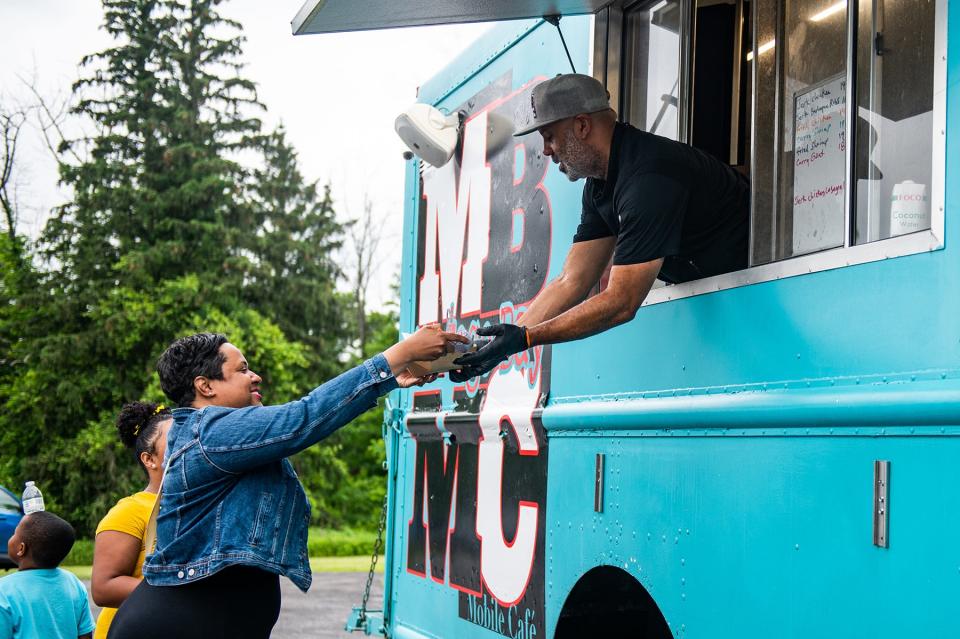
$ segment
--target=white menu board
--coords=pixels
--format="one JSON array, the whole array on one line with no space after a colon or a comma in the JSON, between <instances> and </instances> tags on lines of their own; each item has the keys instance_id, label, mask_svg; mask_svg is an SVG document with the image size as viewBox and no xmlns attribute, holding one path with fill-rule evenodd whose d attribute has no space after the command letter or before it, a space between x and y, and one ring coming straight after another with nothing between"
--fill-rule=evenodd
<instances>
[{"instance_id":1,"label":"white menu board","mask_svg":"<svg viewBox=\"0 0 960 639\"><path fill-rule=\"evenodd\" d=\"M846 170L845 105L846 77L842 74L818 84L794 93L794 172L793 195L793 254L798 255L844 245L844 222Z\"/></svg>"}]
</instances>

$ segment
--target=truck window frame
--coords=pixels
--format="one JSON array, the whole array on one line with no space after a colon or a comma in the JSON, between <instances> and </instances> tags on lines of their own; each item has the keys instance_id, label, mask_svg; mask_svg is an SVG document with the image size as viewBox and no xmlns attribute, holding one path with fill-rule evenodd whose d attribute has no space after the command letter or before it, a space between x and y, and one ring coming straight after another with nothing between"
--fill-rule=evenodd
<instances>
[{"instance_id":1,"label":"truck window frame","mask_svg":"<svg viewBox=\"0 0 960 639\"><path fill-rule=\"evenodd\" d=\"M944 249L945 168L946 156L947 0L935 0L935 36L933 68L933 105L932 176L930 189L931 227L926 230L861 244L853 244L852 217L856 194L855 188L849 188L855 169L853 158L856 144L852 142L847 145L844 234L844 246L752 266L742 270L674 285L659 286L650 291L643 305L650 305L739 287L840 268ZM596 14L594 24L592 74L608 88L612 104L620 107L622 94L630 81L623 73L622 48L625 36L625 12L639 6L655 5L657 1L617 0ZM693 35L695 31L695 0L683 0L680 40L680 90L678 123L680 141L686 142L690 140ZM847 10L846 86L856 86L854 58L856 46L857 12ZM750 137L750 174L755 174L756 72L751 70L751 112L747 133ZM847 122L855 122L856 99L847 99ZM758 50L756 29L751 29L752 42L744 43L743 51ZM750 9L754 22L759 2L753 0ZM751 196L751 222L757 213ZM754 237L750 234L750 254L752 258ZM847 7L857 6L851 1Z\"/></svg>"}]
</instances>

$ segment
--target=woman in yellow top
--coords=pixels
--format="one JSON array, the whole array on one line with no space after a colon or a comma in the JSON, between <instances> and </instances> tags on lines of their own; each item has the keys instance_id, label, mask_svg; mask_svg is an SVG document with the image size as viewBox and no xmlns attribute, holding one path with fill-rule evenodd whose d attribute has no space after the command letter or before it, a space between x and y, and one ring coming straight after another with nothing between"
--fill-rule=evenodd
<instances>
[{"instance_id":1,"label":"woman in yellow top","mask_svg":"<svg viewBox=\"0 0 960 639\"><path fill-rule=\"evenodd\" d=\"M123 444L135 452L137 459L147 476L148 484L144 490L119 500L97 526L91 582L92 597L95 603L103 608L97 621L93 639L106 639L109 628L117 609L142 580L141 569L145 554L144 538L149 518L156 500L162 477L162 466L166 445L166 436L172 422L170 410L161 405L142 402L133 402L123 407L117 419L117 427Z\"/></svg>"}]
</instances>

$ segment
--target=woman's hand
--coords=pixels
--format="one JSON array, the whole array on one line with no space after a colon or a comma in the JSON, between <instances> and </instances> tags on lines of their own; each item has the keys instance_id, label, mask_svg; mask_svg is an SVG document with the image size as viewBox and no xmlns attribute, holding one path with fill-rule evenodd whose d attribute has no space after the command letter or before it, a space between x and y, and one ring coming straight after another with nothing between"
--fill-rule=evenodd
<instances>
[{"instance_id":1,"label":"woman's hand","mask_svg":"<svg viewBox=\"0 0 960 639\"><path fill-rule=\"evenodd\" d=\"M397 345L407 349L410 362L419 361L432 361L452 351L448 344L452 342L469 343L469 339L465 336L454 333L446 332L441 329L439 324L431 324L422 327Z\"/></svg>"},{"instance_id":2,"label":"woman's hand","mask_svg":"<svg viewBox=\"0 0 960 639\"><path fill-rule=\"evenodd\" d=\"M400 388L408 388L414 386L422 386L425 384L430 383L436 380L438 375L436 374L429 374L419 377L411 373L406 369L405 369L395 376L395 378Z\"/></svg>"},{"instance_id":3,"label":"woman's hand","mask_svg":"<svg viewBox=\"0 0 960 639\"><path fill-rule=\"evenodd\" d=\"M406 339L388 348L384 353L394 375L399 379L400 374L412 363L418 361L432 361L453 350L447 344L451 342L469 343L469 338L458 334L446 332L441 329L439 324L431 324L422 327Z\"/></svg>"}]
</instances>

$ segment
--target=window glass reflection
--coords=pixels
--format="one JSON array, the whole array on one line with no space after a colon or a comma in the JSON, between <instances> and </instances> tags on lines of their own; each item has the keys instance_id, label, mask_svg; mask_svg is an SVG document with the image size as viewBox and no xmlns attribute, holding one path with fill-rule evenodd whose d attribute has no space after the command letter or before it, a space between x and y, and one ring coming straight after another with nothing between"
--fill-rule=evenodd
<instances>
[{"instance_id":1,"label":"window glass reflection","mask_svg":"<svg viewBox=\"0 0 960 639\"><path fill-rule=\"evenodd\" d=\"M874 0L860 3L858 49L857 194L854 243L865 243L930 228L932 168L935 4L929 0Z\"/></svg>"},{"instance_id":2,"label":"window glass reflection","mask_svg":"<svg viewBox=\"0 0 960 639\"><path fill-rule=\"evenodd\" d=\"M784 4L784 46L779 87L782 95L779 137L778 169L777 260L844 245L846 153L845 138L847 27L845 2L833 0L788 0Z\"/></svg>"},{"instance_id":3,"label":"window glass reflection","mask_svg":"<svg viewBox=\"0 0 960 639\"><path fill-rule=\"evenodd\" d=\"M625 76L628 80L624 96L624 120L636 127L675 140L678 135L680 47L680 24L681 8L679 0L662 0L652 5L644 5L626 10L624 17L624 66Z\"/></svg>"}]
</instances>

